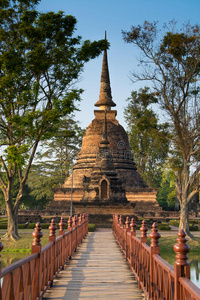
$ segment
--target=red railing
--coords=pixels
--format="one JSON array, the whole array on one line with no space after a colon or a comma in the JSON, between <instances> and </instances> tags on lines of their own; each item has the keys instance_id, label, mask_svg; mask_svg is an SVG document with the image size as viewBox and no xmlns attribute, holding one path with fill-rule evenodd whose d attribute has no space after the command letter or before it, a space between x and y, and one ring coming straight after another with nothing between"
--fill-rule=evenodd
<instances>
[{"instance_id":1,"label":"red railing","mask_svg":"<svg viewBox=\"0 0 200 300\"><path fill-rule=\"evenodd\" d=\"M187 242L186 235L182 229L178 234L177 243L174 247L174 251L176 252L176 261L173 267L160 257L160 250L158 241L161 236L158 232L157 225L155 222L152 226L151 232L149 235L151 242L150 246L147 245L147 231L146 222L142 220L142 225L140 229L141 233L140 239L136 237L136 225L133 217L130 222L129 217L126 218L125 226L124 224L123 226L122 217L115 214L113 216L113 231L116 238L130 265L132 271L137 279L139 288L143 290L146 298L156 300L160 299L167 300L200 300L200 289L190 281L190 268L186 258L190 248L186 243Z\"/></svg>"},{"instance_id":2,"label":"red railing","mask_svg":"<svg viewBox=\"0 0 200 300\"><path fill-rule=\"evenodd\" d=\"M75 216L72 218L70 217L68 221L68 232L64 232L65 224L62 217L59 226L60 228L58 237L56 237L56 227L54 219L51 222L49 229L50 231L48 244L42 247L40 242L43 235L41 231L41 224L37 222L35 230L32 235L34 239L32 246L32 254L6 267L1 270L1 263L0 266L1 281L0 286L0 300L19 300L17 299L31 300L40 299L48 288L53 285L53 281L69 259L79 244L88 232L88 214L84 214L79 217ZM0 243L0 252L3 248L2 242Z\"/></svg>"}]
</instances>

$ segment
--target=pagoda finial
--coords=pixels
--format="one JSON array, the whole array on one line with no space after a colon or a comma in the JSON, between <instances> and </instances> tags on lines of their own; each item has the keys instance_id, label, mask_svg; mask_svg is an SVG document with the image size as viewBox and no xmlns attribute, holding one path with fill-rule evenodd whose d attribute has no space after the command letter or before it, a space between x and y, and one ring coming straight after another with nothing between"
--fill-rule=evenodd
<instances>
[{"instance_id":1,"label":"pagoda finial","mask_svg":"<svg viewBox=\"0 0 200 300\"><path fill-rule=\"evenodd\" d=\"M112 107L117 105L112 101L112 99L110 83L109 73L107 55L107 50L105 49L104 51L102 67L101 79L101 83L100 90L99 98L98 102L95 103L95 106L99 106L100 110L110 110L111 108ZM106 30L105 33L105 40L107 40L106 35Z\"/></svg>"},{"instance_id":2,"label":"pagoda finial","mask_svg":"<svg viewBox=\"0 0 200 300\"><path fill-rule=\"evenodd\" d=\"M102 139L100 143L100 144L105 146L106 146L106 148L109 143L107 137L107 119L106 117L107 111L105 108L105 117L104 122L102 135Z\"/></svg>"}]
</instances>

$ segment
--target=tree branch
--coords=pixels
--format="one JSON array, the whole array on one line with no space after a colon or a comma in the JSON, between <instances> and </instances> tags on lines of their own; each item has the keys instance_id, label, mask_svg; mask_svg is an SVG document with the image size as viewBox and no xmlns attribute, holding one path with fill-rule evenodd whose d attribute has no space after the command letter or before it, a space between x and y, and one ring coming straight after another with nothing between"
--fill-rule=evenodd
<instances>
[{"instance_id":1,"label":"tree branch","mask_svg":"<svg viewBox=\"0 0 200 300\"><path fill-rule=\"evenodd\" d=\"M6 189L6 185L1 175L0 174L0 178L1 190L2 190L4 195L5 195Z\"/></svg>"},{"instance_id":2,"label":"tree branch","mask_svg":"<svg viewBox=\"0 0 200 300\"><path fill-rule=\"evenodd\" d=\"M200 164L195 171L190 177L188 183L188 188L192 186L193 185L195 180L197 176L200 171Z\"/></svg>"}]
</instances>

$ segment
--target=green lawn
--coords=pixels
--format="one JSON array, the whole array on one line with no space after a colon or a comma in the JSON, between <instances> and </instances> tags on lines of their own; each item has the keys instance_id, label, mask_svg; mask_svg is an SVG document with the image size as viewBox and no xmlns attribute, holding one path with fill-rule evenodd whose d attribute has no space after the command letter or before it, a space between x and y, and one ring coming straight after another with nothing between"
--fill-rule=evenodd
<instances>
[{"instance_id":1,"label":"green lawn","mask_svg":"<svg viewBox=\"0 0 200 300\"><path fill-rule=\"evenodd\" d=\"M19 239L16 241L14 241L10 239L5 239L2 237L5 232L5 230L0 230L1 241L3 244L4 248L1 252L2 256L5 253L16 252L31 253L31 246L33 242L33 238L32 236L33 230L31 229L21 229L23 230L19 230L20 239ZM47 228L46 230L42 230L43 236L41 239L41 242L42 246L48 243L48 239L49 231Z\"/></svg>"}]
</instances>

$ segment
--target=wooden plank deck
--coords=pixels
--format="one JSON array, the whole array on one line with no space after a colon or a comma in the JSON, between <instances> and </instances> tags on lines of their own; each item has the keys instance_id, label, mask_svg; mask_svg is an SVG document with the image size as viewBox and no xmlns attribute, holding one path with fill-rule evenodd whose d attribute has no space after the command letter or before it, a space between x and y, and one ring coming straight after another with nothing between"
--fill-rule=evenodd
<instances>
[{"instance_id":1,"label":"wooden plank deck","mask_svg":"<svg viewBox=\"0 0 200 300\"><path fill-rule=\"evenodd\" d=\"M77 251L73 256L71 261L66 265L64 270L60 272L58 276L54 281L54 286L45 293L43 299L58 299L56 300L65 299L70 300L87 299L118 300L135 299L139 300L144 298L142 291L138 289L137 283L116 241L111 230L104 230L102 229L88 234L87 237L79 247Z\"/></svg>"}]
</instances>

